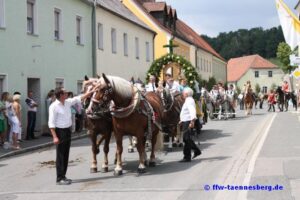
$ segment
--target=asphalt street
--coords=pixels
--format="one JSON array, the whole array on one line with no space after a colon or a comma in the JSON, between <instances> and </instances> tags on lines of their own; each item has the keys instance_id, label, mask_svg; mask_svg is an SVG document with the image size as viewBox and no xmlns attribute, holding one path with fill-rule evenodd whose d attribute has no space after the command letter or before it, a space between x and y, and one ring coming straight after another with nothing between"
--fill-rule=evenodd
<instances>
[{"instance_id":1,"label":"asphalt street","mask_svg":"<svg viewBox=\"0 0 300 200\"><path fill-rule=\"evenodd\" d=\"M220 120L210 121L204 127L200 138L202 154L190 163L178 163L183 156L181 148L176 148L171 152L157 152L157 166L153 168L147 168L147 173L141 175L137 174L138 160L138 153L127 153L128 140L124 139L124 151L123 155L124 167L124 174L116 178L113 174L113 161L116 144L112 143L110 147L110 164L108 173L90 173L90 167L92 158L90 142L88 138L77 140L72 143L67 177L73 179L73 184L66 186L59 186L55 184L55 147L51 147L5 159L0 161L0 199L11 200L15 199L28 200L54 199L58 200L93 199L125 200L140 199L184 200L191 199L300 199L298 188L300 188L300 175L299 171L300 163L300 137L297 131L300 127L297 113L288 112L282 113L269 113L264 110L254 110L252 116L246 117L243 112L238 112L237 118L228 120ZM228 189L216 190L216 186L241 186L260 185L271 186L279 185L283 187L278 191L246 190L232 190ZM98 170L100 170L103 157L102 151L99 156Z\"/></svg>"}]
</instances>

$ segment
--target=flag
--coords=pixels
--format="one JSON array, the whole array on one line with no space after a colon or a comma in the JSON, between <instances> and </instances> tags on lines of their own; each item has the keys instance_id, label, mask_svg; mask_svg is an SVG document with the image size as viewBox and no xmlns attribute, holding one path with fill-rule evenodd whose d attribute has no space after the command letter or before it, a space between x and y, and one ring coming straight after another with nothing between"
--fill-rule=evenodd
<instances>
[{"instance_id":1,"label":"flag","mask_svg":"<svg viewBox=\"0 0 300 200\"><path fill-rule=\"evenodd\" d=\"M282 27L283 32L286 43L290 46L292 50L297 46L300 44L300 22L298 18L295 15L282 0L276 0L276 5L279 17L280 23Z\"/></svg>"}]
</instances>

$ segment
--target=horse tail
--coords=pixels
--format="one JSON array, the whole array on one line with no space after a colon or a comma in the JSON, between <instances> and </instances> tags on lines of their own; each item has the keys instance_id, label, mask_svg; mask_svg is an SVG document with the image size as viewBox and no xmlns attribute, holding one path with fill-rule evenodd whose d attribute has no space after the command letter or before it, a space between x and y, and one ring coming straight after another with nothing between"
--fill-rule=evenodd
<instances>
[{"instance_id":1,"label":"horse tail","mask_svg":"<svg viewBox=\"0 0 300 200\"><path fill-rule=\"evenodd\" d=\"M164 147L163 133L160 131L159 131L156 137L157 137L156 140L155 149L154 147L155 151L162 151Z\"/></svg>"}]
</instances>

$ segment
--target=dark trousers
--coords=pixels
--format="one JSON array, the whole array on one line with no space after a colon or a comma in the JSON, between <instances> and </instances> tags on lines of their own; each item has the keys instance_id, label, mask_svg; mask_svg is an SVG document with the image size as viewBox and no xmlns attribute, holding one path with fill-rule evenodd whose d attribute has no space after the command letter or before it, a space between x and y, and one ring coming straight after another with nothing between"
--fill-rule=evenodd
<instances>
[{"instance_id":1,"label":"dark trousers","mask_svg":"<svg viewBox=\"0 0 300 200\"><path fill-rule=\"evenodd\" d=\"M27 124L27 132L26 139L34 138L35 137L34 134L36 119L36 112L30 111L28 111L27 114L28 123Z\"/></svg>"},{"instance_id":2,"label":"dark trousers","mask_svg":"<svg viewBox=\"0 0 300 200\"><path fill-rule=\"evenodd\" d=\"M184 146L183 152L184 156L184 159L190 160L191 158L191 150L193 150L195 152L200 152L200 150L194 142L191 137L192 133L192 131L189 127L190 121L187 121L182 123L183 136Z\"/></svg>"},{"instance_id":3,"label":"dark trousers","mask_svg":"<svg viewBox=\"0 0 300 200\"><path fill-rule=\"evenodd\" d=\"M269 107L268 111L271 111L271 107L273 110L273 112L275 112L275 108L274 104L270 103L269 102Z\"/></svg>"},{"instance_id":4,"label":"dark trousers","mask_svg":"<svg viewBox=\"0 0 300 200\"><path fill-rule=\"evenodd\" d=\"M55 130L60 142L56 147L56 167L57 177L57 181L64 179L67 171L69 158L69 154L71 143L71 129L69 128L59 129L61 128L56 128Z\"/></svg>"}]
</instances>

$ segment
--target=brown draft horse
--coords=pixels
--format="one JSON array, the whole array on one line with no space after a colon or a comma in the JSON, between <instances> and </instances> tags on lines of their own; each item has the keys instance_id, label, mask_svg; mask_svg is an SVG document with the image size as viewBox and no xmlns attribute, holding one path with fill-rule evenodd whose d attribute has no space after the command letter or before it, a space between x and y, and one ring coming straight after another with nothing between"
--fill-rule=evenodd
<instances>
[{"instance_id":1,"label":"brown draft horse","mask_svg":"<svg viewBox=\"0 0 300 200\"><path fill-rule=\"evenodd\" d=\"M107 105L100 107L99 109L98 107L96 112L91 112L87 109L86 111L85 126L87 128L92 145L93 159L92 164L90 169L91 173L97 173L97 155L100 151L99 148L100 144L104 141L104 145L103 149L104 155L104 161L102 165L102 172L108 172L108 159L109 145L112 133L112 118ZM98 79L90 79L86 76L84 81L82 93L90 91L96 86ZM90 97L84 101L84 107L87 108L90 103ZM102 135L98 141L97 139L98 135Z\"/></svg>"},{"instance_id":2,"label":"brown draft horse","mask_svg":"<svg viewBox=\"0 0 300 200\"><path fill-rule=\"evenodd\" d=\"M179 143L180 142L181 134L178 123L179 123L180 119L180 113L184 100L180 92L177 92L173 94L171 94L169 90L165 89L161 91L158 90L157 93L161 96L163 104L164 110L162 120L162 124L163 132L167 133L169 137L168 149L171 150L172 148L172 139L176 137L177 143ZM176 143L174 143L175 147Z\"/></svg>"},{"instance_id":3,"label":"brown draft horse","mask_svg":"<svg viewBox=\"0 0 300 200\"><path fill-rule=\"evenodd\" d=\"M244 95L244 101L246 110L245 113L247 115L252 115L252 110L254 102L253 94L251 88L249 87L247 87Z\"/></svg>"},{"instance_id":4,"label":"brown draft horse","mask_svg":"<svg viewBox=\"0 0 300 200\"><path fill-rule=\"evenodd\" d=\"M154 152L157 146L155 145L160 145L159 148L162 148L163 144L160 140L157 143L158 134L160 133L159 129L159 125L162 118L162 112L163 112L161 99L156 93L150 92L142 96L140 92L136 89L126 80L118 77L102 75L98 88L94 94L92 100L94 102L94 106L92 106L92 110L97 109L97 104L101 105L112 101L114 105L112 109L113 129L117 145L117 163L114 172L115 175L121 175L123 170L122 169L123 135L129 135L137 137L137 148L139 155L139 160L138 173L145 173L145 159L146 155L145 148L146 135L151 136L152 149L151 152L149 166L155 166L155 156Z\"/></svg>"}]
</instances>

